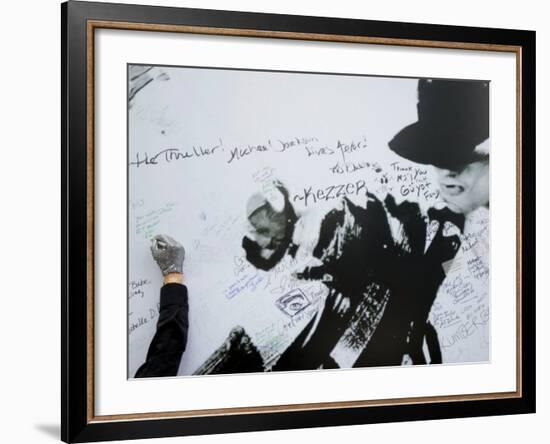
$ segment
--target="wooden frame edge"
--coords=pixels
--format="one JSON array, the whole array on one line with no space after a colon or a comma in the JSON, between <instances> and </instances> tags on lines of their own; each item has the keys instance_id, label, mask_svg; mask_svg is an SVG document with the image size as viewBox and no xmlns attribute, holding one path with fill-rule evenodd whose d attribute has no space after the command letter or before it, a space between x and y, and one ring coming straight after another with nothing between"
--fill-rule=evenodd
<instances>
[{"instance_id":1,"label":"wooden frame edge","mask_svg":"<svg viewBox=\"0 0 550 444\"><path fill-rule=\"evenodd\" d=\"M494 44L424 40L308 33L178 25L170 25L87 19L86 25L86 43L87 78L86 85L87 123L86 127L87 141L86 151L87 163L87 296L86 300L87 314L87 392L86 407L88 424L129 420L179 418L284 412L401 405L420 403L437 403L521 398L523 393L522 380L522 331L521 327L522 315L522 244L521 239L522 219L522 163L522 46ZM94 411L94 242L94 31L101 28L143 31L188 33L194 34L267 38L401 46L414 47L472 50L515 53L516 59L516 221L516 274L516 392L404 398L382 400L373 400L296 404L249 407L240 407L164 412L151 412L95 416Z\"/></svg>"},{"instance_id":2,"label":"wooden frame edge","mask_svg":"<svg viewBox=\"0 0 550 444\"><path fill-rule=\"evenodd\" d=\"M87 25L86 34L86 73L87 77L86 94L86 106L87 118L86 133L87 137L86 156L86 183L87 229L86 233L87 245L87 296L86 300L87 322L86 326L88 338L87 343L87 397L86 401L87 423L91 422L94 417L94 395L95 391L94 378L94 364L95 360L94 335L94 262L94 213L95 209L94 200L94 145L95 128L94 73L94 28Z\"/></svg>"},{"instance_id":3,"label":"wooden frame edge","mask_svg":"<svg viewBox=\"0 0 550 444\"><path fill-rule=\"evenodd\" d=\"M95 416L90 422L95 423L116 421L158 419L179 418L190 418L220 416L227 416L243 414L258 414L288 412L329 410L343 408L384 407L399 405L407 405L421 403L426 404L433 404L447 402L455 402L489 400L521 398L521 394L517 392L504 392L485 394L459 395L424 397L399 398L383 400L343 401L295 404L287 404L264 406L240 407L208 409L201 409L181 411L153 412Z\"/></svg>"},{"instance_id":4,"label":"wooden frame edge","mask_svg":"<svg viewBox=\"0 0 550 444\"><path fill-rule=\"evenodd\" d=\"M451 49L459 49L504 52L517 52L522 47L515 45L510 45L444 41L361 36L330 34L276 31L215 27L184 25L150 24L146 23L100 20L89 19L87 23L88 28L93 30L97 28L155 32L166 32L225 36L270 38L296 40L367 44L404 46L409 47L421 47Z\"/></svg>"}]
</instances>

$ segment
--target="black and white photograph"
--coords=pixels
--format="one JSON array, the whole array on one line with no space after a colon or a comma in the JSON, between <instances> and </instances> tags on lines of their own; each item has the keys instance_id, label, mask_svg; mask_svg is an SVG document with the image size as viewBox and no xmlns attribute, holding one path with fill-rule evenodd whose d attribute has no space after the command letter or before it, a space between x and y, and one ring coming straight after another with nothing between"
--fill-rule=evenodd
<instances>
[{"instance_id":1,"label":"black and white photograph","mask_svg":"<svg viewBox=\"0 0 550 444\"><path fill-rule=\"evenodd\" d=\"M490 239L490 80L455 78L418 78L348 74L132 64L127 65L128 132L127 163L128 185L127 276L128 379L261 372L332 370L366 367L457 365L491 362Z\"/></svg>"},{"instance_id":2,"label":"black and white photograph","mask_svg":"<svg viewBox=\"0 0 550 444\"><path fill-rule=\"evenodd\" d=\"M292 0L33 0L6 3L0 29L4 67L0 72L2 228L2 427L0 441L9 444L87 443L224 444L397 444L544 443L550 419L549 345L550 279L546 279L550 238L545 232L550 216L550 81L550 29L544 2L463 1L458 5L432 0L379 2Z\"/></svg>"}]
</instances>

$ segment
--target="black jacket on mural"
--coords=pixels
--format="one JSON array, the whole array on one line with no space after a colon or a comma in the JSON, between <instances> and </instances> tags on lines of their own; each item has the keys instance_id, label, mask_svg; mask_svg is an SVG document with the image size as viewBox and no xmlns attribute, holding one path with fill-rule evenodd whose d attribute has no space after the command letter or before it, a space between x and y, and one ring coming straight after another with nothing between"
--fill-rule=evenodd
<instances>
[{"instance_id":1,"label":"black jacket on mural","mask_svg":"<svg viewBox=\"0 0 550 444\"><path fill-rule=\"evenodd\" d=\"M186 286L181 284L171 283L163 286L160 292L160 306L156 332L149 347L145 363L142 364L135 374L135 378L173 376L177 375L182 355L186 348L188 332L188 294Z\"/></svg>"},{"instance_id":2,"label":"black jacket on mural","mask_svg":"<svg viewBox=\"0 0 550 444\"><path fill-rule=\"evenodd\" d=\"M407 354L414 364L443 363L436 330L427 319L439 288L445 278L444 265L454 258L461 244L459 234L444 234L450 224L462 231L464 227L464 216L452 212L448 209L437 210L432 207L428 212L428 218L423 220L416 205L408 202L396 205L391 198L385 200L385 206L389 216L400 221L401 240L390 245L376 257L375 276L377 281L384 284L391 291L381 319L367 345L355 363L354 367L400 365ZM428 221L437 221L437 227L431 242L427 243L426 234ZM422 346L424 339L428 347L430 359L423 353Z\"/></svg>"},{"instance_id":3,"label":"black jacket on mural","mask_svg":"<svg viewBox=\"0 0 550 444\"><path fill-rule=\"evenodd\" d=\"M349 326L355 329L348 342L363 350L353 367L400 365L405 356L409 356L414 364L441 363L441 353L436 331L428 321L428 316L438 290L445 277L443 265L454 258L460 246L459 234L444 234L449 223L462 231L465 217L447 210L430 209L427 215L422 214L418 204L406 201L398 205L390 194L383 201L368 192L366 207L359 206L344 198L342 206L329 212L321 223L319 240L312 254L324 264L309 271L312 280L328 273L333 278L326 284L334 292L350 298L351 308L345 316L339 316L332 312L330 304L325 304L317 325L313 319L283 354L272 370L314 369L319 367L332 368L336 366L329 354ZM429 244L427 240L428 224L437 220L437 227ZM425 338L430 354L428 363L422 349Z\"/></svg>"}]
</instances>

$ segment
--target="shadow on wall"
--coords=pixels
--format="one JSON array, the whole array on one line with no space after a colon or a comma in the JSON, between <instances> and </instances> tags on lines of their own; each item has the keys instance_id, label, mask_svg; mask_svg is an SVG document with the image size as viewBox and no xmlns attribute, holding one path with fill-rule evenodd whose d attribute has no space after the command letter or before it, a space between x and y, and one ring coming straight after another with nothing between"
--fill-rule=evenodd
<instances>
[{"instance_id":1,"label":"shadow on wall","mask_svg":"<svg viewBox=\"0 0 550 444\"><path fill-rule=\"evenodd\" d=\"M60 425L58 424L35 424L35 429L52 438L56 440L56 441L60 440Z\"/></svg>"}]
</instances>

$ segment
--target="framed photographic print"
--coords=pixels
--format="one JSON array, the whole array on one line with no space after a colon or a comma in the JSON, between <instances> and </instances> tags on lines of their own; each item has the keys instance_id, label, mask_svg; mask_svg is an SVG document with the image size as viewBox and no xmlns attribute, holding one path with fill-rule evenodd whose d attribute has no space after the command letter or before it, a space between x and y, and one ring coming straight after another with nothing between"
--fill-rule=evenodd
<instances>
[{"instance_id":1,"label":"framed photographic print","mask_svg":"<svg viewBox=\"0 0 550 444\"><path fill-rule=\"evenodd\" d=\"M62 5L62 222L62 440L78 442L535 412L535 32L525 31L68 1Z\"/></svg>"}]
</instances>

